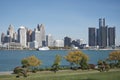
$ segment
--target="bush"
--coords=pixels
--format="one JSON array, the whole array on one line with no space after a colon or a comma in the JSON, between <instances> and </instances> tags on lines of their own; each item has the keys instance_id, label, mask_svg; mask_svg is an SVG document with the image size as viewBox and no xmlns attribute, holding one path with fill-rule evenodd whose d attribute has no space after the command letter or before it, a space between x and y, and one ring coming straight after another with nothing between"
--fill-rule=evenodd
<instances>
[{"instance_id":1,"label":"bush","mask_svg":"<svg viewBox=\"0 0 120 80\"><path fill-rule=\"evenodd\" d=\"M89 64L89 69L95 69L95 65L93 64Z\"/></svg>"},{"instance_id":2,"label":"bush","mask_svg":"<svg viewBox=\"0 0 120 80\"><path fill-rule=\"evenodd\" d=\"M21 72L22 70L23 69L19 66L15 68L14 69L14 73L17 74Z\"/></svg>"},{"instance_id":3,"label":"bush","mask_svg":"<svg viewBox=\"0 0 120 80\"><path fill-rule=\"evenodd\" d=\"M104 61L100 60L98 62L98 69L100 72L105 71L109 71L110 67L109 64Z\"/></svg>"},{"instance_id":4,"label":"bush","mask_svg":"<svg viewBox=\"0 0 120 80\"><path fill-rule=\"evenodd\" d=\"M115 68L117 66L115 65L117 64L113 63L108 64L110 65L110 68Z\"/></svg>"},{"instance_id":5,"label":"bush","mask_svg":"<svg viewBox=\"0 0 120 80\"><path fill-rule=\"evenodd\" d=\"M19 78L21 76L27 77L27 69L25 68L20 67L16 67L14 70L14 73L18 75L15 77Z\"/></svg>"}]
</instances>

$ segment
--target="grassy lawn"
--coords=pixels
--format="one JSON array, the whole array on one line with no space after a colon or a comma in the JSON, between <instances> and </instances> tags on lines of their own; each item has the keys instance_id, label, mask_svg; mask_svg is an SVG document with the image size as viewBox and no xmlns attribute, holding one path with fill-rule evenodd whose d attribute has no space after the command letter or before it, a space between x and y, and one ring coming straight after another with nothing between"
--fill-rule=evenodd
<instances>
[{"instance_id":1,"label":"grassy lawn","mask_svg":"<svg viewBox=\"0 0 120 80\"><path fill-rule=\"evenodd\" d=\"M48 71L48 72L46 71L44 72L30 73L29 76L25 78L21 76L20 78L16 78L16 75L15 74L11 75L0 75L0 80L119 80L120 78L120 70L116 71L118 70L114 71L104 72L93 71L95 70L89 71L80 71L82 70L74 71L69 70L67 71L60 71L56 73L55 73Z\"/></svg>"}]
</instances>

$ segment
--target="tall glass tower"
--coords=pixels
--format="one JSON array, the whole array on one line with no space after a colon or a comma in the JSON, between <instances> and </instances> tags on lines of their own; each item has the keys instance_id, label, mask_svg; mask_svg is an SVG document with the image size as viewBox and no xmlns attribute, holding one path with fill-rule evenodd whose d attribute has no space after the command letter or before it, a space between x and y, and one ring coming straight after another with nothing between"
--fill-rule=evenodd
<instances>
[{"instance_id":1,"label":"tall glass tower","mask_svg":"<svg viewBox=\"0 0 120 80\"><path fill-rule=\"evenodd\" d=\"M111 47L115 46L115 27L109 27L108 30L108 45Z\"/></svg>"},{"instance_id":2,"label":"tall glass tower","mask_svg":"<svg viewBox=\"0 0 120 80\"><path fill-rule=\"evenodd\" d=\"M26 35L26 30L24 26L21 26L18 30L18 42L23 46L21 47L26 47L26 40L27 42L26 38L27 40Z\"/></svg>"},{"instance_id":3,"label":"tall glass tower","mask_svg":"<svg viewBox=\"0 0 120 80\"><path fill-rule=\"evenodd\" d=\"M89 46L96 46L96 28L89 28L89 35L88 33L89 37Z\"/></svg>"}]
</instances>

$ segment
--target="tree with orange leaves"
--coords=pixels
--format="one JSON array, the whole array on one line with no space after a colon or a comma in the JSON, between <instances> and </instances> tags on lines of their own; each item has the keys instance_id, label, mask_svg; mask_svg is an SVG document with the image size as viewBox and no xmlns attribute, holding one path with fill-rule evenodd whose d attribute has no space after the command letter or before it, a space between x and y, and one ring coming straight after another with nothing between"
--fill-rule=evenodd
<instances>
[{"instance_id":1,"label":"tree with orange leaves","mask_svg":"<svg viewBox=\"0 0 120 80\"><path fill-rule=\"evenodd\" d=\"M115 61L115 64L120 64L120 51L114 51L110 53L109 56L109 60Z\"/></svg>"},{"instance_id":2,"label":"tree with orange leaves","mask_svg":"<svg viewBox=\"0 0 120 80\"><path fill-rule=\"evenodd\" d=\"M72 67L76 65L78 67L76 68L81 67L83 69L85 69L89 66L87 64L88 60L88 56L82 52L80 51L72 51L68 53L69 54L65 56L65 59L69 62L71 62L69 63L73 66Z\"/></svg>"}]
</instances>

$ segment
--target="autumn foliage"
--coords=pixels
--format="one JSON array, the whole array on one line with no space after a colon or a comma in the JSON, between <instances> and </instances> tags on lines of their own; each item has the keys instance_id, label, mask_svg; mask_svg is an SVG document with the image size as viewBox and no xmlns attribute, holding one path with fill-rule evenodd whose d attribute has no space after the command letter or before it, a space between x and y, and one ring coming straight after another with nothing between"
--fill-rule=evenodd
<instances>
[{"instance_id":1,"label":"autumn foliage","mask_svg":"<svg viewBox=\"0 0 120 80\"><path fill-rule=\"evenodd\" d=\"M109 58L111 60L120 60L120 51L114 51L110 53Z\"/></svg>"},{"instance_id":2,"label":"autumn foliage","mask_svg":"<svg viewBox=\"0 0 120 80\"><path fill-rule=\"evenodd\" d=\"M21 61L22 65L26 67L30 66L35 67L40 65L41 63L41 62L38 58L33 55L32 56L25 58Z\"/></svg>"},{"instance_id":3,"label":"autumn foliage","mask_svg":"<svg viewBox=\"0 0 120 80\"><path fill-rule=\"evenodd\" d=\"M69 64L76 65L77 65L81 67L82 68L87 68L88 56L82 52L80 51L72 51L68 53L69 54L65 56L65 59L69 62L71 63Z\"/></svg>"}]
</instances>

